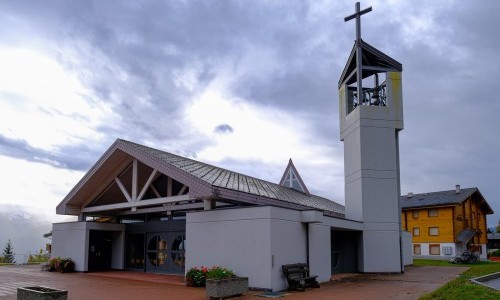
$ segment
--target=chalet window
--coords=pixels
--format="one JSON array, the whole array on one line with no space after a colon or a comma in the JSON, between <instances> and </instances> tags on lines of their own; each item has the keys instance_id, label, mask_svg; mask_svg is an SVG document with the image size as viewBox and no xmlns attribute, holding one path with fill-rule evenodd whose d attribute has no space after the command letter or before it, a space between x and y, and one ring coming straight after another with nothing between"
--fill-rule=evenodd
<instances>
[{"instance_id":1,"label":"chalet window","mask_svg":"<svg viewBox=\"0 0 500 300\"><path fill-rule=\"evenodd\" d=\"M412 217L413 219L417 219L419 216L419 211L412 211Z\"/></svg>"},{"instance_id":2,"label":"chalet window","mask_svg":"<svg viewBox=\"0 0 500 300\"><path fill-rule=\"evenodd\" d=\"M414 244L413 246L414 254L416 255L420 255L421 253L421 245L419 244Z\"/></svg>"},{"instance_id":3,"label":"chalet window","mask_svg":"<svg viewBox=\"0 0 500 300\"><path fill-rule=\"evenodd\" d=\"M438 244L430 244L429 247L429 251L430 255L440 255L440 245Z\"/></svg>"},{"instance_id":4,"label":"chalet window","mask_svg":"<svg viewBox=\"0 0 500 300\"><path fill-rule=\"evenodd\" d=\"M413 227L413 236L419 236L420 234L420 232L419 227L415 227L414 229Z\"/></svg>"},{"instance_id":5,"label":"chalet window","mask_svg":"<svg viewBox=\"0 0 500 300\"><path fill-rule=\"evenodd\" d=\"M438 236L439 234L439 228L437 227L429 227L429 236Z\"/></svg>"},{"instance_id":6,"label":"chalet window","mask_svg":"<svg viewBox=\"0 0 500 300\"><path fill-rule=\"evenodd\" d=\"M443 246L442 249L444 255L452 255L452 247L448 246Z\"/></svg>"},{"instance_id":7,"label":"chalet window","mask_svg":"<svg viewBox=\"0 0 500 300\"><path fill-rule=\"evenodd\" d=\"M428 217L437 217L438 215L438 209L428 209Z\"/></svg>"}]
</instances>

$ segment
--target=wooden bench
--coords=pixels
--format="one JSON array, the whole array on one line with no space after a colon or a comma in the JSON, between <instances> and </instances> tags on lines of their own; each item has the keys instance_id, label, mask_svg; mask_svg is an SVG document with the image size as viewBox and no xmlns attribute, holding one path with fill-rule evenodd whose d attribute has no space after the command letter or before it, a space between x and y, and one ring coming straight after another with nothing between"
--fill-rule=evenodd
<instances>
[{"instance_id":1,"label":"wooden bench","mask_svg":"<svg viewBox=\"0 0 500 300\"><path fill-rule=\"evenodd\" d=\"M297 291L305 291L305 288L310 287L317 288L321 287L316 279L319 276L311 276L310 274L308 265L304 263L297 263L295 264L288 264L282 266L282 270L287 280L288 284L288 291L296 290Z\"/></svg>"}]
</instances>

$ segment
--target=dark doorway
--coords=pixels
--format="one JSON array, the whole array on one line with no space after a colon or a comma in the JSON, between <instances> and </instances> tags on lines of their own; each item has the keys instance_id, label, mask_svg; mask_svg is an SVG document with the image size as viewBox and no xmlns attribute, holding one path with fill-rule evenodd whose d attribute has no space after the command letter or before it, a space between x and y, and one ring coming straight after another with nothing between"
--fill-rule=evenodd
<instances>
[{"instance_id":1,"label":"dark doorway","mask_svg":"<svg viewBox=\"0 0 500 300\"><path fill-rule=\"evenodd\" d=\"M112 247L113 233L108 231L90 230L89 233L89 244L88 271L100 271L107 270L111 269Z\"/></svg>"},{"instance_id":2,"label":"dark doorway","mask_svg":"<svg viewBox=\"0 0 500 300\"><path fill-rule=\"evenodd\" d=\"M145 240L144 242L145 234L143 233L136 233L127 235L126 250L126 268L131 270L135 270L144 271L145 264L144 255L144 246Z\"/></svg>"},{"instance_id":3,"label":"dark doorway","mask_svg":"<svg viewBox=\"0 0 500 300\"><path fill-rule=\"evenodd\" d=\"M351 273L358 272L358 240L360 237L360 232L354 231L347 231L331 230L331 264L332 274L345 273Z\"/></svg>"}]
</instances>

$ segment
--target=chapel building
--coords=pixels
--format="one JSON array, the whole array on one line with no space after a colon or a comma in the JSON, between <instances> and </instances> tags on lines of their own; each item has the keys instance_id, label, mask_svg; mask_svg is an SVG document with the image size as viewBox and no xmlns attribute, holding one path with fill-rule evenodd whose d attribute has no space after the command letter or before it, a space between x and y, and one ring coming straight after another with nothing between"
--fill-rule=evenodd
<instances>
[{"instance_id":1,"label":"chapel building","mask_svg":"<svg viewBox=\"0 0 500 300\"><path fill-rule=\"evenodd\" d=\"M53 224L52 256L72 257L77 271L114 269L183 275L190 267L219 265L233 270L237 275L249 277L249 287L274 291L286 289L287 283L282 271L284 264L306 263L319 282L329 281L332 274L344 272L379 273L400 273L412 262L411 235L402 230L400 202L399 133L403 128L402 64L361 39L360 17L372 8L361 10L357 2L355 13L344 20L356 19L356 39L338 83L340 138L344 145L345 205L311 194L291 160L279 184L260 179L122 139L117 139L57 206L57 214L78 216L78 222Z\"/></svg>"}]
</instances>

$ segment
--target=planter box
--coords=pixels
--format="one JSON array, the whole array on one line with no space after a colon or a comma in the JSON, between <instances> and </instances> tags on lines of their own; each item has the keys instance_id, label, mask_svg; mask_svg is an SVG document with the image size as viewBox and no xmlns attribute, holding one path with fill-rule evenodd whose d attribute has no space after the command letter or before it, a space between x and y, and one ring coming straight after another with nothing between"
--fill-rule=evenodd
<instances>
[{"instance_id":1,"label":"planter box","mask_svg":"<svg viewBox=\"0 0 500 300\"><path fill-rule=\"evenodd\" d=\"M489 257L490 261L500 262L500 257L496 256L493 256Z\"/></svg>"},{"instance_id":2,"label":"planter box","mask_svg":"<svg viewBox=\"0 0 500 300\"><path fill-rule=\"evenodd\" d=\"M22 287L17 289L17 300L67 300L67 296L68 292L66 291L37 286L32 287Z\"/></svg>"},{"instance_id":3,"label":"planter box","mask_svg":"<svg viewBox=\"0 0 500 300\"><path fill-rule=\"evenodd\" d=\"M248 290L248 277L230 277L232 278L216 279L206 279L206 293L208 297L213 298L218 298L220 299L234 296L239 295Z\"/></svg>"}]
</instances>

